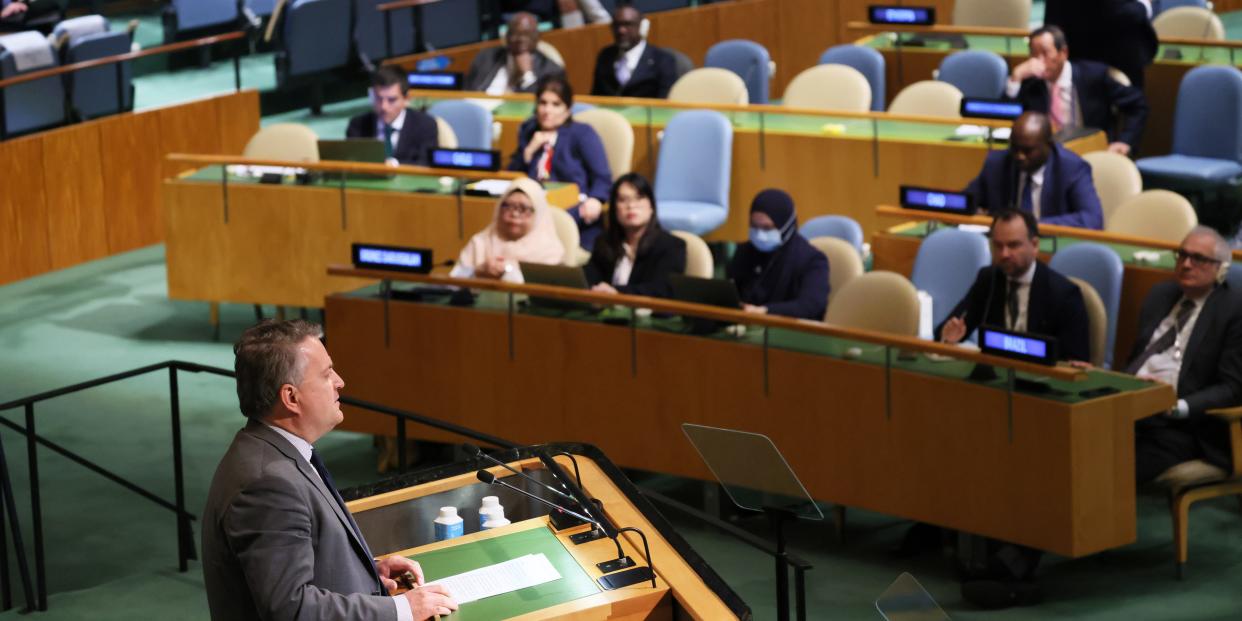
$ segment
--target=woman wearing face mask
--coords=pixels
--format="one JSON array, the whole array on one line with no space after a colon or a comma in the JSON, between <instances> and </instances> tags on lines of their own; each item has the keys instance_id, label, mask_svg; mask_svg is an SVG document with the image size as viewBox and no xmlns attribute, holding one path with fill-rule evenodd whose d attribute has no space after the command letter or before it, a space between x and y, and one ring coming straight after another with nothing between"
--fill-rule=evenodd
<instances>
[{"instance_id":1,"label":"woman wearing face mask","mask_svg":"<svg viewBox=\"0 0 1242 621\"><path fill-rule=\"evenodd\" d=\"M450 275L461 278L487 278L519 283L524 282L519 267L520 262L559 265L566 251L556 234L543 189L533 179L519 178L508 187L497 204L493 220L486 228L473 236L462 251Z\"/></svg>"},{"instance_id":2,"label":"woman wearing face mask","mask_svg":"<svg viewBox=\"0 0 1242 621\"><path fill-rule=\"evenodd\" d=\"M817 320L822 320L827 305L829 267L827 258L798 233L794 204L790 196L781 190L767 188L757 195L751 204L749 242L740 245L726 269L726 275L736 283L745 311Z\"/></svg>"},{"instance_id":3,"label":"woman wearing face mask","mask_svg":"<svg viewBox=\"0 0 1242 621\"><path fill-rule=\"evenodd\" d=\"M586 276L594 291L601 292L667 297L671 295L668 282L668 274L684 272L686 261L686 246L684 241L660 227L651 185L644 177L636 173L628 173L617 180L612 189L605 232L597 238L589 263L584 267Z\"/></svg>"},{"instance_id":4,"label":"woman wearing face mask","mask_svg":"<svg viewBox=\"0 0 1242 621\"><path fill-rule=\"evenodd\" d=\"M518 145L509 162L509 170L520 171L541 182L551 181L575 183L584 197L580 204L568 211L579 225L581 246L590 251L602 228L600 219L603 202L607 200L612 176L601 140L591 126L573 122L571 111L573 104L573 91L566 78L561 73L541 78L536 87L536 104L535 115L523 123L518 131Z\"/></svg>"}]
</instances>

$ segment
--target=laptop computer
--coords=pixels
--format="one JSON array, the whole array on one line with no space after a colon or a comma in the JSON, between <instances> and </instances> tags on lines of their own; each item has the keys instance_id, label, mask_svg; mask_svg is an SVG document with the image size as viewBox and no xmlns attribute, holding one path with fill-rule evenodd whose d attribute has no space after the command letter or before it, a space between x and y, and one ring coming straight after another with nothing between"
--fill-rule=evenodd
<instances>
[{"instance_id":1,"label":"laptop computer","mask_svg":"<svg viewBox=\"0 0 1242 621\"><path fill-rule=\"evenodd\" d=\"M680 301L721 307L733 310L739 310L743 307L734 281L692 277L679 274L669 274L669 280L673 299ZM682 318L688 323L690 332L694 334L709 334L727 327L730 323L701 317L687 316Z\"/></svg>"},{"instance_id":2,"label":"laptop computer","mask_svg":"<svg viewBox=\"0 0 1242 621\"><path fill-rule=\"evenodd\" d=\"M337 161L381 164L385 162L385 149L382 140L364 139L318 140L319 157L321 161ZM386 174L347 173L346 179L391 179L396 175ZM339 179L342 173L329 171L323 175L328 179Z\"/></svg>"},{"instance_id":3,"label":"laptop computer","mask_svg":"<svg viewBox=\"0 0 1242 621\"><path fill-rule=\"evenodd\" d=\"M544 285L583 290L588 289L589 285L582 267L521 262L519 264L524 281L528 284ZM594 307L589 303L568 301L537 297L532 296L529 303L534 307L562 310L589 310Z\"/></svg>"}]
</instances>

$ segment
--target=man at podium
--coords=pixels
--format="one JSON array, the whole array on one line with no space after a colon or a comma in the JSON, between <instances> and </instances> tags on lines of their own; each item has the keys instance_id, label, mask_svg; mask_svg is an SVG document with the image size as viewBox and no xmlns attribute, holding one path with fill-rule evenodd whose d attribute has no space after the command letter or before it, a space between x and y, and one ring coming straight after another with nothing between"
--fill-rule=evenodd
<instances>
[{"instance_id":1,"label":"man at podium","mask_svg":"<svg viewBox=\"0 0 1242 621\"><path fill-rule=\"evenodd\" d=\"M235 371L240 408L249 421L236 435L214 475L203 516L202 539L204 580L212 619L262 619L279 618L410 620L450 613L458 607L445 588L432 584L390 597L396 578L409 571L421 586L423 575L418 563L398 555L375 562L366 541L343 502L322 459L312 445L343 420L338 394L344 385L321 341L321 327L296 320L263 322L247 330L235 346Z\"/></svg>"}]
</instances>

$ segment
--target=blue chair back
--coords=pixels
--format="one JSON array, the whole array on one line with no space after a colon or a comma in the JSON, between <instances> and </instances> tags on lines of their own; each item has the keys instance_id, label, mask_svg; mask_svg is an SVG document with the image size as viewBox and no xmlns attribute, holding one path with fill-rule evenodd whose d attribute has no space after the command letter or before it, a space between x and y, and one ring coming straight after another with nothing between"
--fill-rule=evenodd
<instances>
[{"instance_id":1,"label":"blue chair back","mask_svg":"<svg viewBox=\"0 0 1242 621\"><path fill-rule=\"evenodd\" d=\"M690 0L635 0L631 3L643 13L649 13L677 9L690 7Z\"/></svg>"},{"instance_id":2,"label":"blue chair back","mask_svg":"<svg viewBox=\"0 0 1242 621\"><path fill-rule=\"evenodd\" d=\"M1104 305L1108 320L1105 357L1105 365L1111 367L1112 362L1124 269L1122 261L1115 251L1105 245L1092 242L1081 242L1060 250L1051 258L1049 265L1052 269L1068 277L1077 277L1089 283L1099 295Z\"/></svg>"},{"instance_id":3,"label":"blue chair back","mask_svg":"<svg viewBox=\"0 0 1242 621\"><path fill-rule=\"evenodd\" d=\"M290 78L315 74L344 66L350 61L350 48L351 0L294 0L288 7L283 22L283 48L278 59L278 68L282 62L283 66L278 72L278 77L282 83Z\"/></svg>"},{"instance_id":4,"label":"blue chair back","mask_svg":"<svg viewBox=\"0 0 1242 621\"><path fill-rule=\"evenodd\" d=\"M827 215L813 218L805 222L800 228L801 235L809 240L818 237L832 237L844 240L852 245L861 255L864 238L863 230L857 221L847 216L835 215Z\"/></svg>"},{"instance_id":5,"label":"blue chair back","mask_svg":"<svg viewBox=\"0 0 1242 621\"><path fill-rule=\"evenodd\" d=\"M571 109L571 114L575 114L579 113L596 108L596 106L592 104L581 102L575 102Z\"/></svg>"},{"instance_id":6,"label":"blue chair back","mask_svg":"<svg viewBox=\"0 0 1242 621\"><path fill-rule=\"evenodd\" d=\"M177 32L220 26L237 21L239 17L238 5L236 0L171 0L171 8L175 15L175 23Z\"/></svg>"},{"instance_id":7,"label":"blue chair back","mask_svg":"<svg viewBox=\"0 0 1242 621\"><path fill-rule=\"evenodd\" d=\"M847 44L832 47L825 51L819 58L819 64L839 64L849 66L859 71L867 80L871 88L872 96L871 110L876 111L884 111L886 107L885 87L886 81L884 56L878 51L869 47Z\"/></svg>"},{"instance_id":8,"label":"blue chair back","mask_svg":"<svg viewBox=\"0 0 1242 621\"><path fill-rule=\"evenodd\" d=\"M0 94L3 98L4 136L25 133L61 124L65 121L64 92L63 83L60 77L54 76L5 88ZM19 75L57 66L57 62L45 38L36 32L32 31L0 37L0 79L15 77ZM26 67L21 72L17 68L17 61L12 50L4 49L6 39L16 46L18 37L35 43L48 46L47 53L48 62Z\"/></svg>"},{"instance_id":9,"label":"blue chair back","mask_svg":"<svg viewBox=\"0 0 1242 621\"><path fill-rule=\"evenodd\" d=\"M460 148L483 149L492 149L492 114L486 109L472 102L464 100L443 100L432 105L428 110L429 115L442 119L450 125L456 135Z\"/></svg>"},{"instance_id":10,"label":"blue chair back","mask_svg":"<svg viewBox=\"0 0 1242 621\"><path fill-rule=\"evenodd\" d=\"M1009 72L1008 65L1000 55L987 50L966 50L953 53L944 58L939 67L938 80L952 84L960 90L964 97L996 99L1003 95Z\"/></svg>"},{"instance_id":11,"label":"blue chair back","mask_svg":"<svg viewBox=\"0 0 1242 621\"><path fill-rule=\"evenodd\" d=\"M660 147L654 190L658 206L661 224L672 230L685 230L701 236L720 226L728 216L733 129L726 117L718 112L705 110L691 110L677 114L667 123Z\"/></svg>"},{"instance_id":12,"label":"blue chair back","mask_svg":"<svg viewBox=\"0 0 1242 621\"><path fill-rule=\"evenodd\" d=\"M418 8L422 11L423 34L425 43L433 49L438 49L478 42L483 39L482 24L483 20L480 11L480 2L473 0L456 0L432 3ZM435 28L427 28L428 24L434 24Z\"/></svg>"},{"instance_id":13,"label":"blue chair back","mask_svg":"<svg viewBox=\"0 0 1242 621\"><path fill-rule=\"evenodd\" d=\"M1207 0L1152 0L1152 16L1153 18L1168 10L1181 7L1189 7L1208 8L1208 4Z\"/></svg>"},{"instance_id":14,"label":"blue chair back","mask_svg":"<svg viewBox=\"0 0 1242 621\"><path fill-rule=\"evenodd\" d=\"M119 63L119 74L117 65L112 65L76 71L67 75L67 82L73 107L82 118L94 118L120 112L132 108L132 79L131 62ZM101 32L70 41L66 54L66 62L70 64L129 52L131 43L128 32Z\"/></svg>"},{"instance_id":15,"label":"blue chair back","mask_svg":"<svg viewBox=\"0 0 1242 621\"><path fill-rule=\"evenodd\" d=\"M767 104L769 100L770 62L770 55L764 46L749 40L734 39L720 42L714 45L707 51L704 66L726 69L740 76L747 87L750 104Z\"/></svg>"},{"instance_id":16,"label":"blue chair back","mask_svg":"<svg viewBox=\"0 0 1242 621\"><path fill-rule=\"evenodd\" d=\"M1233 67L1217 65L1198 66L1185 74L1179 87L1174 121L1172 153L1177 154L1242 162L1242 72Z\"/></svg>"},{"instance_id":17,"label":"blue chair back","mask_svg":"<svg viewBox=\"0 0 1242 621\"><path fill-rule=\"evenodd\" d=\"M277 0L245 0L245 4L252 12L261 17L266 17L271 15L274 9Z\"/></svg>"},{"instance_id":18,"label":"blue chair back","mask_svg":"<svg viewBox=\"0 0 1242 621\"><path fill-rule=\"evenodd\" d=\"M388 16L389 32L385 34L385 14L376 8L391 0L355 0L355 26L354 30L355 42L359 50L369 59L380 59L410 54L415 51L414 31L411 26L414 8L407 8L390 11Z\"/></svg>"},{"instance_id":19,"label":"blue chair back","mask_svg":"<svg viewBox=\"0 0 1242 621\"><path fill-rule=\"evenodd\" d=\"M942 228L928 235L921 244L915 259L911 281L917 289L927 291L933 298L933 326L938 325L946 319L955 306L968 292L980 269L990 264L991 258L987 238L981 234L952 228Z\"/></svg>"},{"instance_id":20,"label":"blue chair back","mask_svg":"<svg viewBox=\"0 0 1242 621\"><path fill-rule=\"evenodd\" d=\"M1235 262L1230 263L1227 279L1231 287L1242 288L1242 262Z\"/></svg>"}]
</instances>

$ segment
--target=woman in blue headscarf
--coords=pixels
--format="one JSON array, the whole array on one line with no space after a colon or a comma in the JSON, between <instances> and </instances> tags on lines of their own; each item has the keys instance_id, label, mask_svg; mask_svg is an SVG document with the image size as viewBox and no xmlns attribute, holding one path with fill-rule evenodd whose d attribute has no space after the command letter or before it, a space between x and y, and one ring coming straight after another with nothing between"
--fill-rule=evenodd
<instances>
[{"instance_id":1,"label":"woman in blue headscarf","mask_svg":"<svg viewBox=\"0 0 1242 621\"><path fill-rule=\"evenodd\" d=\"M749 241L740 245L726 269L726 276L736 283L744 308L748 312L821 320L825 312L829 290L828 278L829 268L827 258L798 233L795 209L791 197L779 189L765 189L756 196L751 204Z\"/></svg>"}]
</instances>

